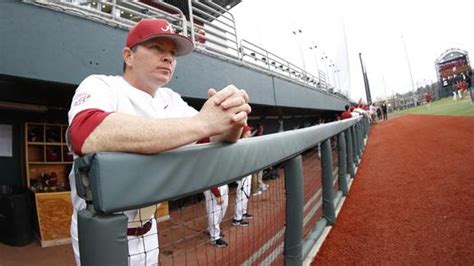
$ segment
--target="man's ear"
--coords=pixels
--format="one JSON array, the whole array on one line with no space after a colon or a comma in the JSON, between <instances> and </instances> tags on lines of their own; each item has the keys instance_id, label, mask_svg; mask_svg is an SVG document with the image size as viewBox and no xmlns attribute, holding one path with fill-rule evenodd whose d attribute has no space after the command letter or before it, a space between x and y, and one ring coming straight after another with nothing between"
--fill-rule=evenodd
<instances>
[{"instance_id":1,"label":"man's ear","mask_svg":"<svg viewBox=\"0 0 474 266\"><path fill-rule=\"evenodd\" d=\"M123 60L127 66L130 66L131 64L132 51L129 47L125 47L122 52L123 58Z\"/></svg>"}]
</instances>

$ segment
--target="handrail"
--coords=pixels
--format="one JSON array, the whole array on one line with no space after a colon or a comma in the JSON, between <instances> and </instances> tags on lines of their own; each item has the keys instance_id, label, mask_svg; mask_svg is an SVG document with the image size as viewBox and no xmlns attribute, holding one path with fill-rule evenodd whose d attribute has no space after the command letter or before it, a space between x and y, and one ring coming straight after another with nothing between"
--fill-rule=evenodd
<instances>
[{"instance_id":1,"label":"handrail","mask_svg":"<svg viewBox=\"0 0 474 266\"><path fill-rule=\"evenodd\" d=\"M165 15L166 18L173 17L171 18L176 18L174 14L173 15L164 13L160 10L152 6L150 6L140 2L126 1L128 2L120 2L119 4L123 6L126 5L130 5L137 8L145 8L149 11L151 10L157 16L153 16L153 17L157 17L159 15ZM187 29L187 22L186 17L182 11L178 8L169 4L162 2L154 1L154 3L156 3L173 10L177 12L181 18L181 22L182 28L180 29ZM188 36L188 32L185 30L183 30L183 35Z\"/></svg>"},{"instance_id":2,"label":"handrail","mask_svg":"<svg viewBox=\"0 0 474 266\"><path fill-rule=\"evenodd\" d=\"M196 35L195 28L194 19L192 4L192 0L187 0L187 5L190 24L190 31L191 39L195 48L197 47L196 42L196 38L195 33Z\"/></svg>"},{"instance_id":3,"label":"handrail","mask_svg":"<svg viewBox=\"0 0 474 266\"><path fill-rule=\"evenodd\" d=\"M278 60L273 60L272 62L278 62L282 64L288 65L288 69L283 70L287 72L290 74L289 77L292 73L294 74L297 72L292 72L290 71L293 69L297 70L297 71L302 73L303 69L300 68L294 64L270 52L259 46L248 41L244 39L242 40L241 41L241 48L246 48L254 52L259 53L259 55L266 56L265 58L269 58L268 59L269 62L271 58L270 56L277 59ZM261 53L254 49L246 45L247 44L259 49L265 53ZM266 63L266 59L265 60L261 59ZM255 55L249 54L253 57ZM278 61L281 60L281 62ZM267 64L271 64L271 62L270 63ZM280 67L281 69L281 64Z\"/></svg>"},{"instance_id":4,"label":"handrail","mask_svg":"<svg viewBox=\"0 0 474 266\"><path fill-rule=\"evenodd\" d=\"M220 10L220 14L225 15L223 14L227 14L231 16L231 18L228 18L224 16L221 17L228 19L231 22L235 22L235 19L233 15L228 10L223 8L220 6L216 4L211 1L207 1L205 2L209 5L212 5L215 10ZM211 10L208 6L207 8Z\"/></svg>"},{"instance_id":5,"label":"handrail","mask_svg":"<svg viewBox=\"0 0 474 266\"><path fill-rule=\"evenodd\" d=\"M268 69L272 70L273 66L274 71L278 73L287 75L289 77L293 77L308 85L310 84L316 88L321 89L326 88L321 84L326 84L325 80L323 80L319 77L316 77L294 64L282 58L275 54L268 51L263 48L244 39L240 43L242 60L250 63L254 63L254 62L246 60L246 56L263 63ZM246 50L251 51L247 54ZM261 57L257 57L258 54Z\"/></svg>"},{"instance_id":6,"label":"handrail","mask_svg":"<svg viewBox=\"0 0 474 266\"><path fill-rule=\"evenodd\" d=\"M209 13L208 13L201 9L198 9L196 5L194 10L198 11L199 14L205 15L213 19L214 20L218 20L221 16L219 16L217 17ZM211 10L208 6L201 4L203 3L197 2L193 2L195 3L199 6L205 8L209 10ZM232 25L228 24L224 22L220 21L222 24L231 28L232 28ZM225 18L225 16L223 16L221 17ZM232 34L232 32L228 32L231 34Z\"/></svg>"},{"instance_id":7,"label":"handrail","mask_svg":"<svg viewBox=\"0 0 474 266\"><path fill-rule=\"evenodd\" d=\"M96 212L106 214L144 206L195 193L216 185L225 184L259 170L297 155L340 132L352 127L362 120L362 117L322 124L306 128L241 140L233 144L222 143L206 145L195 145L156 155L143 155L127 153L103 152L85 156L75 162L76 172L79 176L90 177L91 185L85 187L92 190L87 194L93 196L85 200L94 200L94 205ZM130 186L130 182L139 183L135 187L142 192L130 195L125 198L117 199L113 191L120 187ZM188 177L190 172L201 178L190 181ZM118 167L127 161L127 169ZM172 173L173 180L168 180L168 176ZM212 155L213 160L203 159ZM139 176L134 169L141 169ZM183 188L183 183L188 183L187 188ZM133 180L129 178L130 174L134 176Z\"/></svg>"},{"instance_id":8,"label":"handrail","mask_svg":"<svg viewBox=\"0 0 474 266\"><path fill-rule=\"evenodd\" d=\"M95 10L81 7L75 4L64 2L58 2L43 0L33 0L28 3L30 3L39 6L48 8L66 13L73 13L85 18L94 20L108 24L116 25L125 28L127 28L133 25L133 21L127 20L121 20L117 21L112 19L112 15L110 14Z\"/></svg>"},{"instance_id":9,"label":"handrail","mask_svg":"<svg viewBox=\"0 0 474 266\"><path fill-rule=\"evenodd\" d=\"M285 235L285 263L300 265L302 258L307 256L309 249L322 233L324 226L334 224L336 218L335 209L340 203L342 195L347 193L347 179L354 177L353 166L359 164L369 129L368 118L364 116L291 131L240 140L233 144L218 143L194 145L155 155L143 155L127 153L103 152L89 155L76 159L74 163L77 193L88 202L88 208L78 213L79 241L81 248L81 260L83 264L106 265L122 265L127 259L127 239L118 236L124 235L127 227L127 218L118 212L152 205L163 201L176 199L197 193L215 186L227 184L256 171L278 163L283 163L285 172L286 201L293 208L287 208ZM323 213L323 217L315 226L310 237L302 238L304 218L301 154L317 145L321 142ZM338 173L339 191L334 195L334 186L330 140L333 136L337 136L339 145ZM123 191L127 191L127 197L123 197ZM355 143L357 149L351 149ZM109 228L114 230L103 230Z\"/></svg>"},{"instance_id":10,"label":"handrail","mask_svg":"<svg viewBox=\"0 0 474 266\"><path fill-rule=\"evenodd\" d=\"M208 0L205 4L195 0L192 0L192 14L193 19L192 21L193 27L204 30L207 36L198 33L198 36L205 41L203 42L196 42L197 46L212 50L225 56L230 55L240 57L240 52L237 35L235 27L235 22L233 16L226 10L222 11L222 9L218 10L209 5L216 5ZM206 18L211 19L211 21L206 20ZM220 14L217 16L212 14ZM232 25L228 23L232 23Z\"/></svg>"},{"instance_id":11,"label":"handrail","mask_svg":"<svg viewBox=\"0 0 474 266\"><path fill-rule=\"evenodd\" d=\"M153 2L161 5L166 7L179 13L182 19L183 34L184 36L188 36L187 26L187 22L185 14L178 8L167 3L162 1L158 1L154 0Z\"/></svg>"}]
</instances>

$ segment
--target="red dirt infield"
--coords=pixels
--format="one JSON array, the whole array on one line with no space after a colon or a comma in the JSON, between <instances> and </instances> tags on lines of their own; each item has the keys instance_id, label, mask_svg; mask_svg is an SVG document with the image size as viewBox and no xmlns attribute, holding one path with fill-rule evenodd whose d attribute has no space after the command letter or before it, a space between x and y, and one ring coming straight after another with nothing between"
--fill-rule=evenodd
<instances>
[{"instance_id":1,"label":"red dirt infield","mask_svg":"<svg viewBox=\"0 0 474 266\"><path fill-rule=\"evenodd\" d=\"M323 244L312 265L473 265L474 257L474 117L432 116L423 116L407 115L379 123L372 127L362 161L347 198L334 226Z\"/></svg>"}]
</instances>

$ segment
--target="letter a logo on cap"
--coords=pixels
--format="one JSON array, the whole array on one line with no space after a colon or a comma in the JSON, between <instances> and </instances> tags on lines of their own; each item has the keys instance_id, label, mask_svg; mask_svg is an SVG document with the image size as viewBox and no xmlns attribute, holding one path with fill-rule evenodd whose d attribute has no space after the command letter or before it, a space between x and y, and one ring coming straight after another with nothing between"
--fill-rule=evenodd
<instances>
[{"instance_id":1,"label":"letter a logo on cap","mask_svg":"<svg viewBox=\"0 0 474 266\"><path fill-rule=\"evenodd\" d=\"M128 32L125 47L131 48L137 45L153 38L158 38L158 37L170 39L172 41L176 44L176 56L182 56L187 54L193 51L194 46L192 41L188 37L181 35L175 33L174 25L170 23L164 19L143 19L139 22Z\"/></svg>"},{"instance_id":2,"label":"letter a logo on cap","mask_svg":"<svg viewBox=\"0 0 474 266\"><path fill-rule=\"evenodd\" d=\"M161 26L161 30L167 32L174 33L174 29L173 29L171 24L168 24L166 25L162 27Z\"/></svg>"}]
</instances>

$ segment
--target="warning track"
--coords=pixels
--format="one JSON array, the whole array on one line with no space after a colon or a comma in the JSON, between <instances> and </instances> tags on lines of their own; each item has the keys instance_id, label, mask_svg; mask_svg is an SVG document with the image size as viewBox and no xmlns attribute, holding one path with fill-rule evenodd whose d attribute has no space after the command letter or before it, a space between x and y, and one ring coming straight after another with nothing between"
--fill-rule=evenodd
<instances>
[{"instance_id":1,"label":"warning track","mask_svg":"<svg viewBox=\"0 0 474 266\"><path fill-rule=\"evenodd\" d=\"M407 115L379 123L372 127L364 155L351 189L334 226L311 265L371 264L386 265L417 265L421 264L452 265L472 265L474 261L474 246L472 242L474 238L474 117L432 116Z\"/></svg>"}]
</instances>

